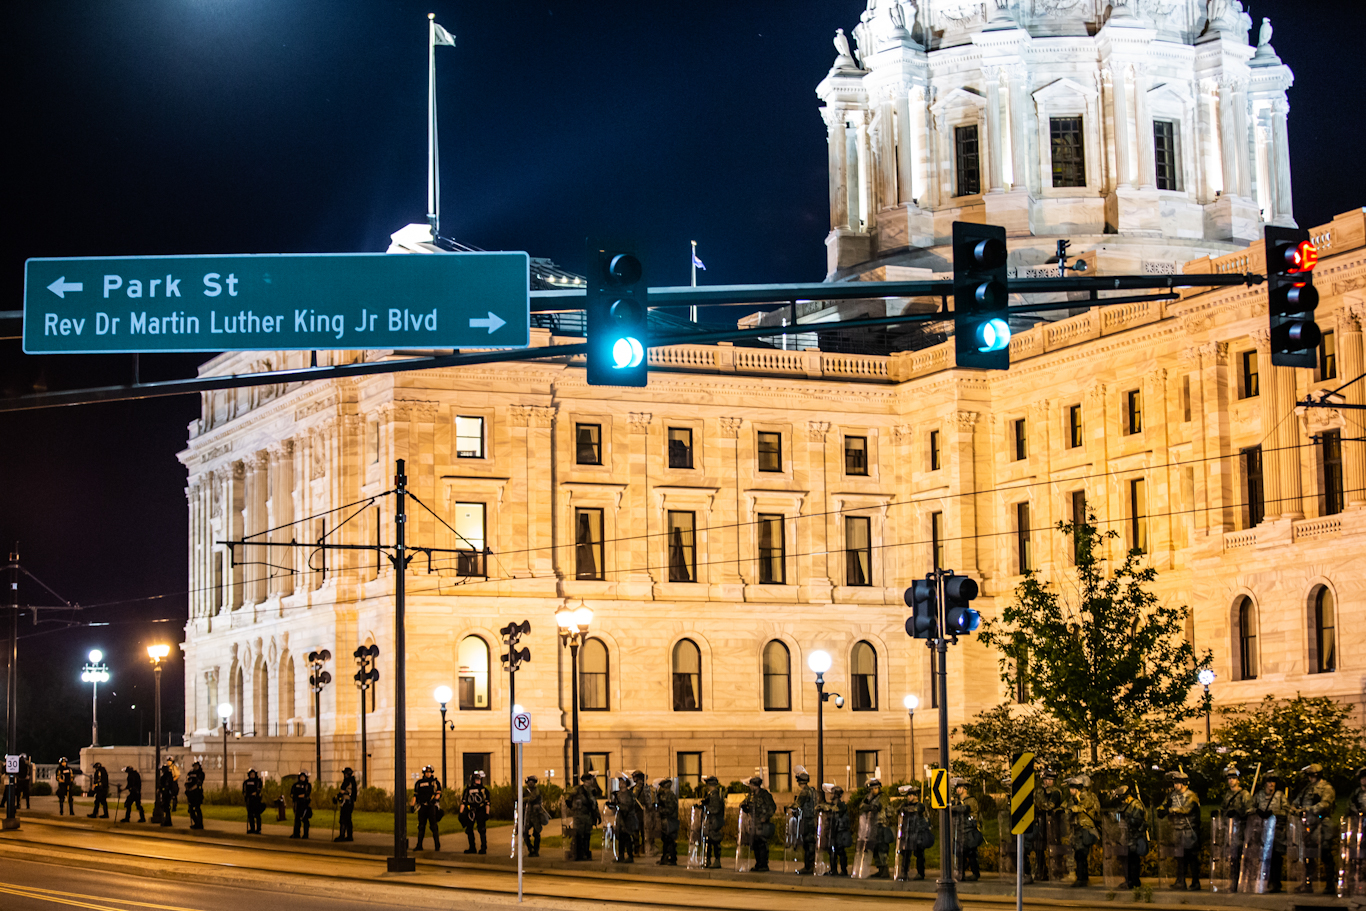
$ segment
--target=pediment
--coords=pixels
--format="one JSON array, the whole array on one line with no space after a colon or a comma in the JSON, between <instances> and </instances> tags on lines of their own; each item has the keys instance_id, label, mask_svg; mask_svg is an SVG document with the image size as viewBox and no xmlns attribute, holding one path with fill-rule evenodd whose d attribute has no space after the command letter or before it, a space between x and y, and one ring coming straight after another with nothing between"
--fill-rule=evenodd
<instances>
[{"instance_id":1,"label":"pediment","mask_svg":"<svg viewBox=\"0 0 1366 911\"><path fill-rule=\"evenodd\" d=\"M1192 97L1187 87L1183 85L1170 83L1164 83L1149 89L1148 94L1149 105L1156 103L1169 103L1179 105L1186 105L1192 101Z\"/></svg>"},{"instance_id":2,"label":"pediment","mask_svg":"<svg viewBox=\"0 0 1366 911\"><path fill-rule=\"evenodd\" d=\"M1088 100L1094 100L1098 94L1097 89L1085 85L1072 79L1064 77L1056 80L1034 91L1031 95L1037 104L1048 104L1052 102L1079 96Z\"/></svg>"},{"instance_id":3,"label":"pediment","mask_svg":"<svg viewBox=\"0 0 1366 911\"><path fill-rule=\"evenodd\" d=\"M967 88L957 87L946 93L930 107L931 112L937 115L956 108L971 107L980 109L984 107L986 102L983 96Z\"/></svg>"}]
</instances>

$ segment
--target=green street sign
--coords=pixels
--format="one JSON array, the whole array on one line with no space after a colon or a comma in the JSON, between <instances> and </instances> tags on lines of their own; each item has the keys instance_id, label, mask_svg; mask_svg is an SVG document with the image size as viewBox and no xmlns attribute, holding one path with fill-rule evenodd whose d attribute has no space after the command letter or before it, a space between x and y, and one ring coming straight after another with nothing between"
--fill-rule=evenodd
<instances>
[{"instance_id":1,"label":"green street sign","mask_svg":"<svg viewBox=\"0 0 1366 911\"><path fill-rule=\"evenodd\" d=\"M511 348L529 346L529 256L523 252L430 254L286 254L65 258L30 258L25 265L23 349L27 354L197 352L252 350Z\"/></svg>"}]
</instances>

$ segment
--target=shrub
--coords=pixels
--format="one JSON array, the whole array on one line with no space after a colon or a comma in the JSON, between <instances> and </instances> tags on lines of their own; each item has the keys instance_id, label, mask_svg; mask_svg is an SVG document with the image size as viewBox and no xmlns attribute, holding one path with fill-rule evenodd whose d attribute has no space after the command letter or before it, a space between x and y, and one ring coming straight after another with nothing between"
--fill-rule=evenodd
<instances>
[{"instance_id":1,"label":"shrub","mask_svg":"<svg viewBox=\"0 0 1366 911\"><path fill-rule=\"evenodd\" d=\"M31 786L30 792L32 796L50 796L53 792L52 786L47 781L35 781Z\"/></svg>"}]
</instances>

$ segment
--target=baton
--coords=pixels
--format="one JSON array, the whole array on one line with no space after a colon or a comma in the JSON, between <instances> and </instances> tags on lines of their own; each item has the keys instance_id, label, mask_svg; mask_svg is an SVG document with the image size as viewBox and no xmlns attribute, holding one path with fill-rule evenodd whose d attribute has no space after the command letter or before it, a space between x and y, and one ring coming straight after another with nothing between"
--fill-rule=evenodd
<instances>
[{"instance_id":1,"label":"baton","mask_svg":"<svg viewBox=\"0 0 1366 911\"><path fill-rule=\"evenodd\" d=\"M1255 772L1251 792L1255 797L1257 785L1260 773L1261 763L1259 760Z\"/></svg>"}]
</instances>

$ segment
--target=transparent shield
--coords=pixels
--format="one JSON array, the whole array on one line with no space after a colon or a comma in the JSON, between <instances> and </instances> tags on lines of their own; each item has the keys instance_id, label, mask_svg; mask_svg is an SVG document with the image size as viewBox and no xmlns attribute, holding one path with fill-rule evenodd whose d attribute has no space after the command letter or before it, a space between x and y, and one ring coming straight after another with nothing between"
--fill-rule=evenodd
<instances>
[{"instance_id":1,"label":"transparent shield","mask_svg":"<svg viewBox=\"0 0 1366 911\"><path fill-rule=\"evenodd\" d=\"M860 814L858 822L858 829L854 846L855 854L850 869L850 878L865 879L873 875L876 871L874 854L875 848L874 840L875 836L873 819L870 814Z\"/></svg>"},{"instance_id":2,"label":"transparent shield","mask_svg":"<svg viewBox=\"0 0 1366 911\"><path fill-rule=\"evenodd\" d=\"M1293 811L1287 818L1288 825L1286 842L1288 870L1288 887L1292 888L1308 882L1318 864L1314 863L1318 855L1317 842L1305 816Z\"/></svg>"},{"instance_id":3,"label":"transparent shield","mask_svg":"<svg viewBox=\"0 0 1366 911\"><path fill-rule=\"evenodd\" d=\"M784 852L783 856L785 868L789 873L795 871L799 865L799 855L801 848L801 812L795 807L789 807L785 810L782 829Z\"/></svg>"},{"instance_id":4,"label":"transparent shield","mask_svg":"<svg viewBox=\"0 0 1366 911\"><path fill-rule=\"evenodd\" d=\"M1278 821L1274 815L1264 819L1254 813L1249 815L1244 832L1244 844L1240 875L1237 886L1239 892L1261 894L1268 892L1272 864L1280 861L1274 854Z\"/></svg>"},{"instance_id":5,"label":"transparent shield","mask_svg":"<svg viewBox=\"0 0 1366 911\"><path fill-rule=\"evenodd\" d=\"M1244 836L1244 824L1242 820L1216 814L1211 820L1210 859L1210 891L1224 893L1238 890L1238 882L1241 871Z\"/></svg>"},{"instance_id":6,"label":"transparent shield","mask_svg":"<svg viewBox=\"0 0 1366 911\"><path fill-rule=\"evenodd\" d=\"M1102 850L1102 875L1107 888L1116 889L1127 880L1127 862L1129 849L1127 842L1127 828L1116 812L1104 812L1099 819Z\"/></svg>"},{"instance_id":7,"label":"transparent shield","mask_svg":"<svg viewBox=\"0 0 1366 911\"><path fill-rule=\"evenodd\" d=\"M641 853L649 858L658 855L659 851L656 843L661 839L662 825L658 811L654 806L653 794L647 794L648 801L642 813Z\"/></svg>"},{"instance_id":8,"label":"transparent shield","mask_svg":"<svg viewBox=\"0 0 1366 911\"><path fill-rule=\"evenodd\" d=\"M705 865L705 858L703 832L705 817L704 808L700 805L694 805L689 809L687 821L688 843L687 868L691 870L702 869Z\"/></svg>"},{"instance_id":9,"label":"transparent shield","mask_svg":"<svg viewBox=\"0 0 1366 911\"><path fill-rule=\"evenodd\" d=\"M1361 815L1352 814L1345 817L1342 822L1339 894L1342 898L1366 896L1366 827L1366 822Z\"/></svg>"},{"instance_id":10,"label":"transparent shield","mask_svg":"<svg viewBox=\"0 0 1366 911\"><path fill-rule=\"evenodd\" d=\"M523 831L521 815L518 811L516 802L513 803L513 830L514 834L510 844L510 857L515 858L517 854L517 850L518 844L524 840L525 834Z\"/></svg>"},{"instance_id":11,"label":"transparent shield","mask_svg":"<svg viewBox=\"0 0 1366 911\"><path fill-rule=\"evenodd\" d=\"M1176 835L1169 818L1162 818L1157 821L1158 853L1158 876L1160 885L1167 886L1175 882L1177 871L1177 855Z\"/></svg>"},{"instance_id":12,"label":"transparent shield","mask_svg":"<svg viewBox=\"0 0 1366 911\"><path fill-rule=\"evenodd\" d=\"M566 792L561 801L561 819L562 845L566 861L574 861L574 819L570 811L570 795Z\"/></svg>"},{"instance_id":13,"label":"transparent shield","mask_svg":"<svg viewBox=\"0 0 1366 911\"><path fill-rule=\"evenodd\" d=\"M1014 877L1017 870L1017 837L1011 833L1011 814L1007 801L1003 801L1002 806L997 815L998 832L997 845L999 853L998 870L1000 875Z\"/></svg>"},{"instance_id":14,"label":"transparent shield","mask_svg":"<svg viewBox=\"0 0 1366 911\"><path fill-rule=\"evenodd\" d=\"M1054 882L1060 882L1065 878L1072 862L1070 847L1070 832L1066 813L1060 809L1049 811L1044 817L1046 824L1046 834L1048 869L1048 878Z\"/></svg>"},{"instance_id":15,"label":"transparent shield","mask_svg":"<svg viewBox=\"0 0 1366 911\"><path fill-rule=\"evenodd\" d=\"M817 811L816 854L813 867L816 875L824 875L830 872L832 863L830 854L833 848L835 821L833 808L823 807Z\"/></svg>"},{"instance_id":16,"label":"transparent shield","mask_svg":"<svg viewBox=\"0 0 1366 911\"><path fill-rule=\"evenodd\" d=\"M605 866L618 862L621 856L621 848L618 842L619 836L617 814L616 809L609 804L604 806L601 812L602 816L603 839L602 844L602 859Z\"/></svg>"},{"instance_id":17,"label":"transparent shield","mask_svg":"<svg viewBox=\"0 0 1366 911\"><path fill-rule=\"evenodd\" d=\"M751 812L741 809L738 814L737 825L735 867L736 872L743 873L749 872L753 865L752 844L754 837L754 820Z\"/></svg>"},{"instance_id":18,"label":"transparent shield","mask_svg":"<svg viewBox=\"0 0 1366 911\"><path fill-rule=\"evenodd\" d=\"M893 878L898 881L906 881L910 879L910 871L912 866L914 849L913 814L903 808L898 813L897 827L895 832L894 849L895 853Z\"/></svg>"}]
</instances>

